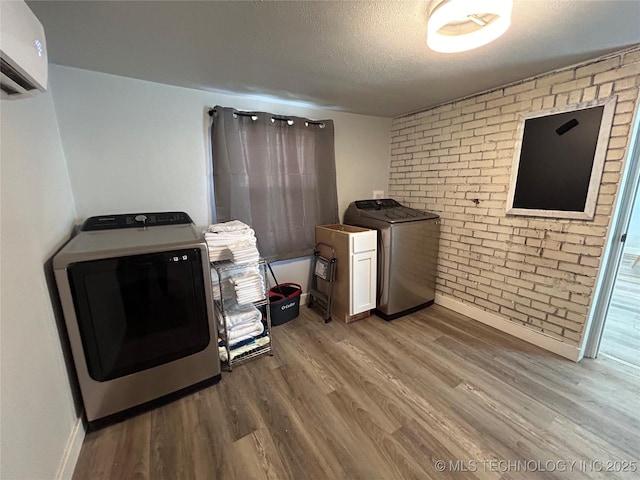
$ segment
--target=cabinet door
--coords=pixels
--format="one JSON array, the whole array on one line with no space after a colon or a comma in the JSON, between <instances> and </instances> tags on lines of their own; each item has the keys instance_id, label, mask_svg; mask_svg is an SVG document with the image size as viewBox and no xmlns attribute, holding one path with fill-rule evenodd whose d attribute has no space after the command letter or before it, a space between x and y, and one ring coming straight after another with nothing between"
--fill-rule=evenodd
<instances>
[{"instance_id":1,"label":"cabinet door","mask_svg":"<svg viewBox=\"0 0 640 480\"><path fill-rule=\"evenodd\" d=\"M376 249L351 255L351 272L350 285L351 289L350 316L364 311L376 308L376 296L377 260Z\"/></svg>"}]
</instances>

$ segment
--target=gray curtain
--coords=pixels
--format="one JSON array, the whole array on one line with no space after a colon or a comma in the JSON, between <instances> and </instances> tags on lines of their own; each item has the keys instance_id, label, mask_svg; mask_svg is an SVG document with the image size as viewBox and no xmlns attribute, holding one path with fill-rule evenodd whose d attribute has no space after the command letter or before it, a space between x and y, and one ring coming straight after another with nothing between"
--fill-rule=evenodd
<instances>
[{"instance_id":1,"label":"gray curtain","mask_svg":"<svg viewBox=\"0 0 640 480\"><path fill-rule=\"evenodd\" d=\"M217 106L213 111L213 120L211 132L214 188L217 222L240 220L252 226L255 230L261 255L270 261L288 259L311 254L315 243L315 225L338 223L338 215L333 124L331 120L314 121L297 117L280 117L266 112L240 112L231 108Z\"/></svg>"}]
</instances>

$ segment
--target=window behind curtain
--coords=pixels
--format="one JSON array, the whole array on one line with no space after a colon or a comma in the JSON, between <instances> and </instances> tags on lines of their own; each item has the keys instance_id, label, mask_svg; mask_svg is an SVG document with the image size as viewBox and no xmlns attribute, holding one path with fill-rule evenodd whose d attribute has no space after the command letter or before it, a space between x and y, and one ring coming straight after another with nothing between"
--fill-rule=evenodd
<instances>
[{"instance_id":1,"label":"window behind curtain","mask_svg":"<svg viewBox=\"0 0 640 480\"><path fill-rule=\"evenodd\" d=\"M217 222L240 220L252 226L255 230L261 255L271 261L298 257L311 254L315 243L315 225L338 223L338 218L333 123L330 119L319 122L297 117L284 118L262 112L239 112L231 108L216 106L214 111L211 131L214 187Z\"/></svg>"}]
</instances>

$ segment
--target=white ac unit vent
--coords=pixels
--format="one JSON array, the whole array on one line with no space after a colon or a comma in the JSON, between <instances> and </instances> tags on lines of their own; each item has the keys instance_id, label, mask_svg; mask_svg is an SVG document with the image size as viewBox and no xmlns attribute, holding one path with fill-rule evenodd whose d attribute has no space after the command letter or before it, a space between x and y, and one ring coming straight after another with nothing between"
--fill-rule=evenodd
<instances>
[{"instance_id":1,"label":"white ac unit vent","mask_svg":"<svg viewBox=\"0 0 640 480\"><path fill-rule=\"evenodd\" d=\"M47 89L48 64L45 37L42 25L23 0L15 1L0 1L0 91L2 99L14 99L32 95Z\"/></svg>"}]
</instances>

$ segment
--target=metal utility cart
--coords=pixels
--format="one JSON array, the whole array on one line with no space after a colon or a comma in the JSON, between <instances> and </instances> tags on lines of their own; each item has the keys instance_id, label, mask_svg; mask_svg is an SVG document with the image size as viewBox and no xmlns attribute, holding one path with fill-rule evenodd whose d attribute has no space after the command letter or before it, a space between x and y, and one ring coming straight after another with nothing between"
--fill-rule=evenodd
<instances>
[{"instance_id":1,"label":"metal utility cart","mask_svg":"<svg viewBox=\"0 0 640 480\"><path fill-rule=\"evenodd\" d=\"M211 268L217 278L217 284L214 288L220 293L214 292L214 304L219 325L219 335L222 342L221 351L221 361L226 362L229 372L233 366L250 359L266 354L273 355L270 308L269 303L269 297L266 290L266 277L265 270L266 262L262 259L257 262L241 264L237 264L230 261L211 262ZM234 294L232 282L235 276L248 268L257 268L262 279L264 287L261 292L260 298L251 299L248 303L256 307L263 315L263 321L265 325L265 331L261 335L258 344L241 347L230 346L228 334L229 330L227 318L244 304L239 304Z\"/></svg>"},{"instance_id":2,"label":"metal utility cart","mask_svg":"<svg viewBox=\"0 0 640 480\"><path fill-rule=\"evenodd\" d=\"M335 276L336 258L334 248L330 245L323 243L317 243L315 247L312 263L310 288L307 303L307 307L312 307L317 304L321 309L325 323L331 322L331 314L333 291ZM323 256L321 248L327 252L331 251L331 256Z\"/></svg>"}]
</instances>

